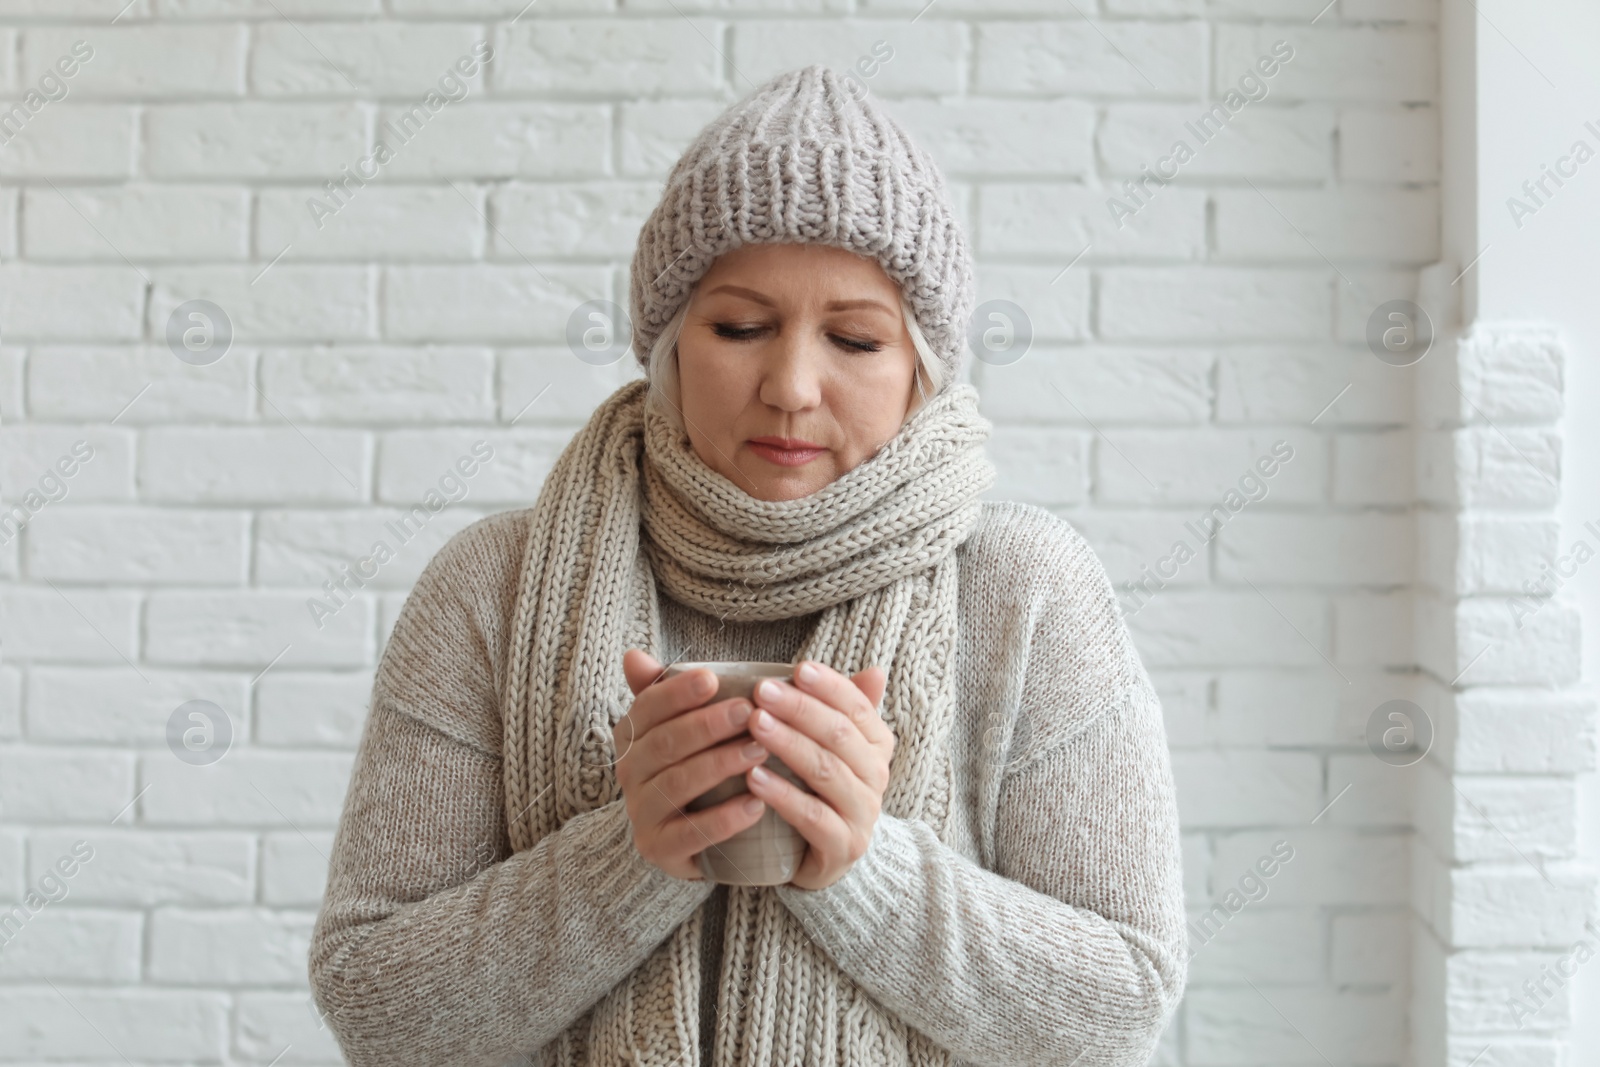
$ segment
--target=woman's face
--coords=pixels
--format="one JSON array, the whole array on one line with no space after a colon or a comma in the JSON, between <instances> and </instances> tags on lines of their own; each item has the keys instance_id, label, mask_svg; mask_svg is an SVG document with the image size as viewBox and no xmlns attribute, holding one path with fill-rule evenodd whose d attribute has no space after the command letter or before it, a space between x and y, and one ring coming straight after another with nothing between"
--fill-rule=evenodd
<instances>
[{"instance_id":1,"label":"woman's face","mask_svg":"<svg viewBox=\"0 0 1600 1067\"><path fill-rule=\"evenodd\" d=\"M678 343L679 400L690 444L703 462L760 500L788 500L810 495L865 460L897 433L912 405L917 357L901 313L899 288L876 262L839 248L812 244L758 244L745 246L720 256L694 290Z\"/></svg>"}]
</instances>

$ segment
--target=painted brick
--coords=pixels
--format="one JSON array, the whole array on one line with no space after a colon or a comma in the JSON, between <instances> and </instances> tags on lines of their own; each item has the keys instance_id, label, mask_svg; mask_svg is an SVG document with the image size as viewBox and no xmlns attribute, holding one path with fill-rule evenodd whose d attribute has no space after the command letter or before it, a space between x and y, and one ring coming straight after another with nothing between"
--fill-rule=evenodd
<instances>
[{"instance_id":1,"label":"painted brick","mask_svg":"<svg viewBox=\"0 0 1600 1067\"><path fill-rule=\"evenodd\" d=\"M1321 774L1320 759L1308 754L1224 750L1217 752L1181 752L1172 755L1173 774L1177 784L1181 822L1190 827L1237 827L1262 825L1301 815L1308 821L1317 811Z\"/></svg>"},{"instance_id":2,"label":"painted brick","mask_svg":"<svg viewBox=\"0 0 1600 1067\"><path fill-rule=\"evenodd\" d=\"M243 673L167 671L144 666L140 668L147 682L135 688L129 686L129 670L120 662L114 667L33 667L30 671L27 701L27 733L32 740L110 744L147 748L164 745L167 720L180 705L192 699L208 700L225 709L240 709L248 706L248 682L256 672Z\"/></svg>"},{"instance_id":3,"label":"painted brick","mask_svg":"<svg viewBox=\"0 0 1600 1067\"><path fill-rule=\"evenodd\" d=\"M493 258L508 260L560 258L614 259L631 257L641 227L660 198L660 189L655 184L595 182L548 184L504 185L492 195L492 211L495 222L491 243Z\"/></svg>"},{"instance_id":4,"label":"painted brick","mask_svg":"<svg viewBox=\"0 0 1600 1067\"><path fill-rule=\"evenodd\" d=\"M157 982L193 984L298 983L304 980L313 916L305 913L260 910L236 911L158 909L150 920L150 977Z\"/></svg>"},{"instance_id":5,"label":"painted brick","mask_svg":"<svg viewBox=\"0 0 1600 1067\"><path fill-rule=\"evenodd\" d=\"M564 346L557 347L499 349L499 419L509 425L514 419L521 427L558 422L580 425L599 404L627 381L642 378L642 370L634 359L626 357L608 365L595 365L574 359L573 352Z\"/></svg>"},{"instance_id":6,"label":"painted brick","mask_svg":"<svg viewBox=\"0 0 1600 1067\"><path fill-rule=\"evenodd\" d=\"M1206 245L1206 195L1199 191L1179 189L1154 190L1154 195L1130 217L1131 200L1109 198L1104 191L1069 186L1007 183L981 189L979 199L980 226L976 238L980 254L995 257L1047 258L1065 264L1089 247L1088 257L1126 259L1199 259ZM1107 205L1120 205L1115 212Z\"/></svg>"},{"instance_id":7,"label":"painted brick","mask_svg":"<svg viewBox=\"0 0 1600 1067\"><path fill-rule=\"evenodd\" d=\"M821 63L842 75L852 74L869 93L882 96L952 94L962 91L961 72L970 47L968 29L961 23L928 18L912 24L905 20L751 20L733 25L730 56L735 71L735 89L742 95L780 72L814 63ZM704 41L699 42L696 53L712 51ZM879 59L891 48L891 58Z\"/></svg>"},{"instance_id":8,"label":"painted brick","mask_svg":"<svg viewBox=\"0 0 1600 1067\"><path fill-rule=\"evenodd\" d=\"M145 185L82 189L28 189L23 195L22 232L23 248L30 259L57 260L94 260L122 263L124 257L138 261L186 259L243 259L248 253L248 194L244 189Z\"/></svg>"},{"instance_id":9,"label":"painted brick","mask_svg":"<svg viewBox=\"0 0 1600 1067\"><path fill-rule=\"evenodd\" d=\"M915 99L899 100L892 105L895 114L916 141L938 161L940 170L948 176L994 176L1010 179L1026 176L1083 177L1094 171L1095 110L1083 100L965 99L932 101Z\"/></svg>"},{"instance_id":10,"label":"painted brick","mask_svg":"<svg viewBox=\"0 0 1600 1067\"><path fill-rule=\"evenodd\" d=\"M385 177L436 181L453 179L488 180L519 178L589 178L610 172L611 108L599 104L531 103L483 99L450 106L412 135L400 129L403 140L386 131L380 138L392 149L393 158L381 168ZM355 164L359 154L346 153L332 165L311 176L324 180L333 178L344 163ZM402 114L398 108L386 107L379 111L380 128L394 129ZM368 157L363 148L358 157Z\"/></svg>"},{"instance_id":11,"label":"painted brick","mask_svg":"<svg viewBox=\"0 0 1600 1067\"><path fill-rule=\"evenodd\" d=\"M126 25L87 27L32 27L22 34L21 79L33 84L62 57L71 55L74 42L82 40L93 47L93 56L81 65L69 83L75 97L101 98L136 97L238 96L244 91L245 26L221 23L184 25Z\"/></svg>"},{"instance_id":12,"label":"painted brick","mask_svg":"<svg viewBox=\"0 0 1600 1067\"><path fill-rule=\"evenodd\" d=\"M251 89L263 96L344 96L421 98L431 91L453 98L482 92L482 69L471 46L483 38L478 26L435 21L417 22L313 23L305 27L281 19L264 23L254 30L250 59ZM464 57L473 74L467 75L454 65ZM447 71L454 77L440 84Z\"/></svg>"},{"instance_id":13,"label":"painted brick","mask_svg":"<svg viewBox=\"0 0 1600 1067\"><path fill-rule=\"evenodd\" d=\"M1274 92L1284 99L1414 102L1432 102L1438 90L1438 63L1433 31L1420 27L1346 27L1323 24L1307 29L1272 26L1222 25L1217 27L1213 89L1225 92L1237 72L1250 69L1258 57L1270 54L1276 40L1288 40L1295 50L1294 59L1284 64L1274 80ZM1297 17L1303 13L1305 5L1295 4Z\"/></svg>"},{"instance_id":14,"label":"painted brick","mask_svg":"<svg viewBox=\"0 0 1600 1067\"><path fill-rule=\"evenodd\" d=\"M132 171L136 121L134 108L118 105L62 102L39 112L0 148L0 163L9 177L97 179L127 178Z\"/></svg>"},{"instance_id":15,"label":"painted brick","mask_svg":"<svg viewBox=\"0 0 1600 1067\"><path fill-rule=\"evenodd\" d=\"M380 184L389 176L380 170L378 179L358 186L359 176L349 171L328 178L335 183L332 192L326 186L295 189L264 189L257 195L256 244L269 259L286 249L285 260L469 260L482 258L485 243L482 193L473 187L441 188Z\"/></svg>"},{"instance_id":16,"label":"painted brick","mask_svg":"<svg viewBox=\"0 0 1600 1067\"><path fill-rule=\"evenodd\" d=\"M365 665L369 660L370 609L365 601L355 600L329 617L320 618L307 608L307 599L319 591L308 589L301 593L268 591L217 593L158 592L150 595L145 614L149 660L164 665L213 666L252 665L259 672L281 655L283 667Z\"/></svg>"},{"instance_id":17,"label":"painted brick","mask_svg":"<svg viewBox=\"0 0 1600 1067\"><path fill-rule=\"evenodd\" d=\"M1408 516L1367 513L1359 515L1320 515L1316 518L1245 511L1217 533L1217 571L1220 579L1282 584L1331 584L1402 585L1409 579L1412 561L1411 523ZM1271 487L1271 481L1258 478L1257 482Z\"/></svg>"},{"instance_id":18,"label":"painted brick","mask_svg":"<svg viewBox=\"0 0 1600 1067\"><path fill-rule=\"evenodd\" d=\"M156 272L149 307L149 329L153 335L164 337L169 321L182 303L205 298L219 306L229 318L235 338L250 341L310 341L371 339L373 331L372 297L375 275L365 267L302 266L285 263L241 266L169 267Z\"/></svg>"},{"instance_id":19,"label":"painted brick","mask_svg":"<svg viewBox=\"0 0 1600 1067\"><path fill-rule=\"evenodd\" d=\"M144 304L144 284L137 272L120 263L116 266L58 266L10 263L0 265L0 316L10 340L99 340L126 341L139 339L141 316Z\"/></svg>"},{"instance_id":20,"label":"painted brick","mask_svg":"<svg viewBox=\"0 0 1600 1067\"><path fill-rule=\"evenodd\" d=\"M482 516L483 511L454 505L436 512L411 513L394 509L267 513L260 518L256 532L257 579L267 585L318 588L326 581L342 582L343 567L369 574L374 564L357 562L382 554L375 546L385 544L393 557L379 565L375 575L363 584L370 589L410 589L426 564L452 535ZM460 491L470 498L473 480L457 478L455 483L466 487Z\"/></svg>"},{"instance_id":21,"label":"painted brick","mask_svg":"<svg viewBox=\"0 0 1600 1067\"><path fill-rule=\"evenodd\" d=\"M148 499L216 503L291 501L303 503L347 503L366 499L371 448L366 434L356 430L273 428L214 429L202 427L154 428L146 434L141 455L140 485Z\"/></svg>"},{"instance_id":22,"label":"painted brick","mask_svg":"<svg viewBox=\"0 0 1600 1067\"><path fill-rule=\"evenodd\" d=\"M1364 189L1354 188L1333 192L1257 188L1242 190L1220 189L1213 194L1218 251L1222 257L1257 261L1263 258L1342 263L1356 258L1425 264L1437 258L1439 245L1439 213L1437 195L1433 190Z\"/></svg>"},{"instance_id":23,"label":"painted brick","mask_svg":"<svg viewBox=\"0 0 1600 1067\"><path fill-rule=\"evenodd\" d=\"M1040 347L1015 363L982 367L980 406L988 417L1009 423L1028 422L1075 425L1127 423L1166 425L1207 422L1212 406L1212 353L1171 349L1103 348L1095 347L1061 349Z\"/></svg>"},{"instance_id":24,"label":"painted brick","mask_svg":"<svg viewBox=\"0 0 1600 1067\"><path fill-rule=\"evenodd\" d=\"M1113 174L1133 177L1146 167L1159 176L1177 173L1179 183L1197 178L1323 179L1330 171L1335 120L1333 111L1322 104L1300 104L1288 107L1253 107L1238 114L1217 132L1215 125L1200 129L1199 120L1208 109L1198 104L1155 105L1130 103L1109 105L1097 137L1098 150ZM1193 152L1193 159L1180 163L1180 142ZM1192 124L1207 136L1204 141L1185 124Z\"/></svg>"},{"instance_id":25,"label":"painted brick","mask_svg":"<svg viewBox=\"0 0 1600 1067\"><path fill-rule=\"evenodd\" d=\"M341 1063L343 1058L332 1030L320 1017L308 990L296 993L255 991L242 993L236 998L234 1044L237 1054L248 1059L269 1062L275 1055L283 1054L283 1063Z\"/></svg>"},{"instance_id":26,"label":"painted brick","mask_svg":"<svg viewBox=\"0 0 1600 1067\"><path fill-rule=\"evenodd\" d=\"M251 386L254 357L243 347L217 363L201 368L177 360L163 342L157 346L40 346L30 354L28 394L30 415L48 421L116 421L120 425L175 423L188 421L233 422L250 418L256 393Z\"/></svg>"},{"instance_id":27,"label":"painted brick","mask_svg":"<svg viewBox=\"0 0 1600 1067\"><path fill-rule=\"evenodd\" d=\"M30 576L62 582L98 582L133 585L205 584L212 585L242 585L247 579L249 514L242 512L164 508L112 508L83 506L42 512L31 521L27 557Z\"/></svg>"},{"instance_id":28,"label":"painted brick","mask_svg":"<svg viewBox=\"0 0 1600 1067\"><path fill-rule=\"evenodd\" d=\"M1404 983L1408 976L1410 960L1407 950L1412 933L1410 917L1404 913L1383 911L1335 915L1330 920L1330 977L1337 984Z\"/></svg>"},{"instance_id":29,"label":"painted brick","mask_svg":"<svg viewBox=\"0 0 1600 1067\"><path fill-rule=\"evenodd\" d=\"M605 272L600 268L534 266L518 263L514 265L462 267L424 266L386 268L383 335L390 340L420 341L447 338L457 341L507 341L526 344L530 339L554 342L564 339L568 321L585 302L609 296Z\"/></svg>"},{"instance_id":30,"label":"painted brick","mask_svg":"<svg viewBox=\"0 0 1600 1067\"><path fill-rule=\"evenodd\" d=\"M1242 339L1322 339L1328 336L1332 312L1331 284L1324 272L1313 270L1272 270L1210 267L1150 268L1119 267L1101 271L1098 315L1101 333L1108 338L1135 340L1216 339L1224 336Z\"/></svg>"},{"instance_id":31,"label":"painted brick","mask_svg":"<svg viewBox=\"0 0 1600 1067\"><path fill-rule=\"evenodd\" d=\"M134 799L133 754L31 745L0 748L0 805L7 818L42 825L76 822L98 823L110 820Z\"/></svg>"},{"instance_id":32,"label":"painted brick","mask_svg":"<svg viewBox=\"0 0 1600 1067\"><path fill-rule=\"evenodd\" d=\"M257 724L255 741L264 746L285 747L303 746L316 748L327 747L354 750L359 741L367 714L373 680L372 671L329 672L303 673L276 669L260 679L256 693Z\"/></svg>"},{"instance_id":33,"label":"painted brick","mask_svg":"<svg viewBox=\"0 0 1600 1067\"><path fill-rule=\"evenodd\" d=\"M1320 1056L1336 1057L1347 1062L1383 1062L1399 1058L1405 1045L1405 1001L1396 993L1384 994L1361 990L1339 991L1318 989L1276 988L1271 993L1247 988L1197 990L1187 998L1187 1050L1190 1064L1219 1065L1243 1062L1302 1063L1321 1062Z\"/></svg>"},{"instance_id":34,"label":"painted brick","mask_svg":"<svg viewBox=\"0 0 1600 1067\"><path fill-rule=\"evenodd\" d=\"M128 664L138 654L137 639L138 595L132 592L104 591L81 588L53 589L49 586L13 586L0 591L0 634L9 658L75 664Z\"/></svg>"},{"instance_id":35,"label":"painted brick","mask_svg":"<svg viewBox=\"0 0 1600 1067\"><path fill-rule=\"evenodd\" d=\"M101 987L72 984L53 991L46 986L24 988L8 995L0 1004L0 1026L8 1034L7 1054L24 1061L92 1060L103 1057L109 1044L123 1056L156 1059L172 1056L199 1059L216 1056L228 1033L229 997L218 991Z\"/></svg>"},{"instance_id":36,"label":"painted brick","mask_svg":"<svg viewBox=\"0 0 1600 1067\"><path fill-rule=\"evenodd\" d=\"M492 85L497 93L520 93L686 95L715 93L721 88L722 58L700 28L681 16L662 19L599 19L565 20L535 19L495 29L495 57L490 67Z\"/></svg>"},{"instance_id":37,"label":"painted brick","mask_svg":"<svg viewBox=\"0 0 1600 1067\"><path fill-rule=\"evenodd\" d=\"M1439 123L1437 110L1430 106L1402 109L1346 108L1339 110L1339 175L1346 180L1390 183L1435 181L1439 173Z\"/></svg>"},{"instance_id":38,"label":"painted brick","mask_svg":"<svg viewBox=\"0 0 1600 1067\"><path fill-rule=\"evenodd\" d=\"M718 116L726 105L720 100L680 99L626 101L618 110L618 124L620 133L619 172L626 176L662 179L701 129Z\"/></svg>"},{"instance_id":39,"label":"painted brick","mask_svg":"<svg viewBox=\"0 0 1600 1067\"><path fill-rule=\"evenodd\" d=\"M60 501L34 510L36 515L51 507L93 501L126 501L134 496L134 439L127 429L89 423L82 425L20 425L0 429L0 483L20 494L33 489L45 494L52 486L40 483L51 474L66 485L65 494L53 493ZM4 536L11 537L11 530L0 529Z\"/></svg>"},{"instance_id":40,"label":"painted brick","mask_svg":"<svg viewBox=\"0 0 1600 1067\"><path fill-rule=\"evenodd\" d=\"M487 349L458 346L419 349L344 346L263 352L261 363L262 389L278 412L295 423L369 423L488 422L494 418L493 355Z\"/></svg>"},{"instance_id":41,"label":"painted brick","mask_svg":"<svg viewBox=\"0 0 1600 1067\"><path fill-rule=\"evenodd\" d=\"M139 803L142 821L153 826L180 826L251 827L292 830L330 829L337 824L353 759L345 753L291 753L235 751L207 767L186 766L167 752L142 758L139 777L149 788Z\"/></svg>"},{"instance_id":42,"label":"painted brick","mask_svg":"<svg viewBox=\"0 0 1600 1067\"><path fill-rule=\"evenodd\" d=\"M140 978L139 958L142 923L138 913L74 908L70 911L48 908L32 918L18 936L7 942L0 958L0 978L8 982L74 982L136 985ZM77 876L66 882L69 894L76 894Z\"/></svg>"},{"instance_id":43,"label":"painted brick","mask_svg":"<svg viewBox=\"0 0 1600 1067\"><path fill-rule=\"evenodd\" d=\"M150 175L161 178L326 179L336 176L341 168L369 154L366 143L367 116L354 104L230 102L224 103L165 104L149 108L144 116L143 166Z\"/></svg>"},{"instance_id":44,"label":"painted brick","mask_svg":"<svg viewBox=\"0 0 1600 1067\"><path fill-rule=\"evenodd\" d=\"M297 832L275 832L264 835L261 854L262 902L273 907L287 907L316 908L320 903L327 884L328 872L328 858L332 852L333 834L325 832L302 836Z\"/></svg>"},{"instance_id":45,"label":"painted brick","mask_svg":"<svg viewBox=\"0 0 1600 1067\"><path fill-rule=\"evenodd\" d=\"M977 35L975 86L984 93L1050 94L1067 93L1126 96L1193 97L1204 91L1205 27L1198 21L1166 22L1129 22L1108 20L1097 25L1074 19L1057 22L996 22L980 25Z\"/></svg>"}]
</instances>

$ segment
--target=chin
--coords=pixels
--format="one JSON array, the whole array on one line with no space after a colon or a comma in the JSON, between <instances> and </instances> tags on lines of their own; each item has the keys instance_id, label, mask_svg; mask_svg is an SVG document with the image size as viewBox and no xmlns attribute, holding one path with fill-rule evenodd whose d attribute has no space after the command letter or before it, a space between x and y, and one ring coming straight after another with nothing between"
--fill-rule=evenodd
<instances>
[{"instance_id":1,"label":"chin","mask_svg":"<svg viewBox=\"0 0 1600 1067\"><path fill-rule=\"evenodd\" d=\"M796 499L810 495L827 484L831 480L814 474L794 472L795 473L771 475L753 479L756 484L754 490L748 490L751 494L759 499L770 501L779 501Z\"/></svg>"}]
</instances>

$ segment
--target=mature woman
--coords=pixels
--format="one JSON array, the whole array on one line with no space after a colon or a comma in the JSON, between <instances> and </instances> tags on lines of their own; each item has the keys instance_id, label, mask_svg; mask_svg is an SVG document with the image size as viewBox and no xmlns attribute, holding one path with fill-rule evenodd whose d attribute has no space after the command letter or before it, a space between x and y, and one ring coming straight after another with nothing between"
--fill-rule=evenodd
<instances>
[{"instance_id":1,"label":"mature woman","mask_svg":"<svg viewBox=\"0 0 1600 1067\"><path fill-rule=\"evenodd\" d=\"M487 517L459 533L430 562L396 621L377 675L309 959L315 998L353 1065L642 1065L1144 1064L1182 993L1186 960L1176 813L1159 703L1129 639L1102 565L1069 525L1036 507L979 500L994 479L973 387L957 381L974 294L969 252L936 168L892 119L815 66L774 79L706 128L673 170L632 260L630 308L647 375L616 390L563 451L533 507ZM716 886L699 876L695 854L753 824L768 805L799 830L809 847L794 880L782 886ZM716 701L709 671L660 676L677 659L792 661L796 678L746 700ZM689 801L738 774L753 794L690 813ZM770 753L791 766L815 794L757 769Z\"/></svg>"}]
</instances>

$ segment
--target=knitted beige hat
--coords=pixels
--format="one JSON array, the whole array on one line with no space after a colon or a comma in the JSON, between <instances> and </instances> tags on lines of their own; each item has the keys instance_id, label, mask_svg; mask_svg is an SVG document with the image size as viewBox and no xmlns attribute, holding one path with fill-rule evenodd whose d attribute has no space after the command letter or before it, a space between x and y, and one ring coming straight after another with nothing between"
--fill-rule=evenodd
<instances>
[{"instance_id":1,"label":"knitted beige hat","mask_svg":"<svg viewBox=\"0 0 1600 1067\"><path fill-rule=\"evenodd\" d=\"M968 245L950 206L943 180L930 156L914 145L902 126L867 98L855 99L841 76L818 64L774 77L706 126L672 169L659 204L642 227L630 272L630 310L636 359L645 365L651 346L719 255L746 244L800 242L833 245L876 260L901 288L931 349L944 364L944 386L957 379L967 344L966 333L974 302L975 283Z\"/></svg>"}]
</instances>

